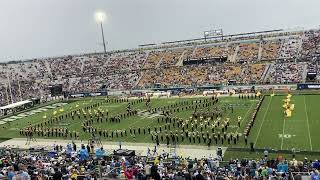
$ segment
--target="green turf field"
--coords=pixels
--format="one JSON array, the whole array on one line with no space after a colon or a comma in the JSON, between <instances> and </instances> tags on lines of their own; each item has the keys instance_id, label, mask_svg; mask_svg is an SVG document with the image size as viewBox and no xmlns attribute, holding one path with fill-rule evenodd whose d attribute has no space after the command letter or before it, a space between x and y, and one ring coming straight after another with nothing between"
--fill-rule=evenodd
<instances>
[{"instance_id":1,"label":"green turf field","mask_svg":"<svg viewBox=\"0 0 320 180\"><path fill-rule=\"evenodd\" d=\"M110 112L109 113L109 117L117 115L117 114L126 112L126 109L128 102L118 103L111 103L101 99L88 99L84 100L80 100L63 105L64 112L60 112L61 107L42 112L4 124L0 136L4 138L24 137L19 134L20 129L28 126L28 124L33 124L41 122L45 119L42 117L46 115L46 119L53 117L53 112L57 110L58 114L56 116L65 114L76 109L81 109L86 106L89 106L98 102L102 102L102 105L91 110L98 109ZM227 97L223 98L220 98L218 103L209 107L204 108L202 107L197 109L198 112L207 111L216 107L223 109L230 106L234 106L234 111L227 109L223 111L221 121L223 121L227 118L230 118L230 124L227 131L229 133L233 133L237 132L242 134L252 113L255 106L258 101L257 99L240 99L232 97ZM162 117L159 112L155 113L148 113L144 102L132 104L131 108L138 111L137 115L121 120L121 123L114 123L108 122L98 123L95 122L92 126L98 129L106 130L110 133L111 130L115 131L118 130L125 130L129 131L129 129L147 128L150 127L152 131L154 127L160 128L161 126L164 131L165 122L158 123L157 119ZM82 124L85 119L81 114L81 119L75 118L75 120L68 118L60 122L45 126L51 128L59 127L67 128L71 131L77 131L80 135L80 139L87 139L91 137L91 134L82 131ZM198 100L207 98L164 98L162 99L151 99L151 107L153 108L170 106L175 104L179 107L187 107L178 103L183 102L189 102ZM142 133L140 134L136 133L134 137L130 135L123 137L110 137L106 138L102 137L102 140L113 141L125 141L148 142L152 142L151 135ZM169 116L179 118L185 120L189 119L195 109L189 109L178 112L174 112ZM175 132L178 130L180 135L181 127L171 127L170 131L167 130L169 134L171 131ZM238 116L242 116L241 125L239 128L237 121ZM241 146L245 143L240 139L237 145ZM190 141L179 142L179 144L190 144ZM216 131L221 131L220 127L217 127ZM203 129L204 133L210 130L208 129ZM198 127L195 131L200 131L200 127ZM189 127L188 131L191 131L191 127ZM48 137L52 139L56 137ZM225 140L225 145L227 145Z\"/></svg>"},{"instance_id":2,"label":"green turf field","mask_svg":"<svg viewBox=\"0 0 320 180\"><path fill-rule=\"evenodd\" d=\"M284 96L266 96L257 115L254 125L249 134L249 142L254 142L256 148L271 148L277 150L290 150L294 148L297 150L316 151L320 151L320 146L318 139L320 124L318 119L320 112L317 106L320 99L320 95L293 95L291 99L295 106L292 117L288 118L284 116L282 107ZM111 132L127 130L128 135L121 137L120 134L116 137L100 137L104 141L111 141L144 142L149 143L153 142L150 134L146 134L142 133L143 128L150 128L152 132L155 126L159 132L159 127L162 127L162 134L173 132L180 134L181 127L172 127L164 133L165 122L158 123L157 119L162 117L161 112L151 113L148 112L145 102L131 104L132 109L137 110L137 115L122 119L120 123L105 122L105 121L97 123L94 116L94 122L91 127L101 130L105 130L109 133ZM25 137L19 134L20 129L28 126L28 124L35 124L44 121L43 115L47 119L54 117L53 111L59 112L54 116L64 115L71 111L77 110L81 110L85 107L99 102L102 103L99 107L94 108L90 111L98 110L109 111L109 118L126 112L128 102L108 102L104 99L92 98L88 98L69 102L62 107L64 111L60 112L61 107L54 108L12 121L1 126L0 137L4 138ZM240 138L236 145L232 143L229 144L225 141L223 145L219 140L218 144L212 143L212 145L235 147L249 147L249 145L245 146L243 133L254 111L259 100L257 99L241 99L234 97L220 97L219 102L211 106L198 108L197 112L203 112L218 108L222 110L221 122L230 117L230 124L226 133L240 133ZM91 133L83 132L82 127L83 122L87 119L81 114L80 119L76 118L73 121L70 117L58 122L45 126L47 128L66 128L71 132L79 132L79 139L86 140L91 137ZM199 98L169 98L151 99L151 108L166 107L172 105L179 107L187 107L180 102L193 102L206 99L205 97ZM170 116L182 119L185 124L195 109L189 109L178 112L173 112ZM136 133L134 136L129 133L129 128L136 129L141 128L141 133ZM35 138L42 138L73 139L70 137L38 137L36 134ZM190 142L186 138L182 143L180 140L179 144L191 144L198 145L199 143ZM241 125L239 128L237 121L238 116L242 116ZM229 109L224 107L232 106L234 110L233 112ZM217 127L215 132L221 132L221 128ZM203 132L212 132L204 127ZM193 131L200 131L200 126ZM129 100L130 103L137 100ZM188 131L192 131L189 125ZM207 144L201 141L201 145ZM165 143L163 140L159 143Z\"/></svg>"},{"instance_id":3,"label":"green turf field","mask_svg":"<svg viewBox=\"0 0 320 180\"><path fill-rule=\"evenodd\" d=\"M286 118L283 112L284 110L282 107L284 96L266 96L258 114L253 130L250 136L250 141L255 143L256 147L266 147L278 150L291 150L293 147L297 150L316 151L320 151L320 144L318 139L319 135L320 123L319 117L320 113L319 108L320 95L293 95L291 99L295 106L292 117Z\"/></svg>"}]
</instances>

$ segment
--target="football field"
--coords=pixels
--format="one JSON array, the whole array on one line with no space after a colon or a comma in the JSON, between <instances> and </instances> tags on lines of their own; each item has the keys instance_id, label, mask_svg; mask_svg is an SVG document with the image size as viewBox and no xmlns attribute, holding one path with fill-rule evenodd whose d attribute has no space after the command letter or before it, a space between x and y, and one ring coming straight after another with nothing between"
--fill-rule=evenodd
<instances>
[{"instance_id":1,"label":"football field","mask_svg":"<svg viewBox=\"0 0 320 180\"><path fill-rule=\"evenodd\" d=\"M180 111L172 111L169 117L179 119L183 121L185 132L181 132L182 127L177 127L177 123L161 120L165 117L160 109L155 112L149 112L146 106L145 102L135 103L135 99L128 102L108 102L104 99L99 99L95 98L89 99L81 99L69 102L65 102L58 107L54 104L49 106L39 108L23 114L17 115L0 120L8 123L2 125L1 137L6 138L26 137L18 133L20 130L31 125L36 126L41 123L50 119L64 116L72 111L77 111L80 115L72 119L69 115L68 117L50 124L44 124L40 130L46 132L44 136L38 134L38 128L34 132L36 138L65 139L70 139L75 138L70 136L60 136L55 134L56 129L68 129L68 133L73 132L79 133L79 139L84 140L89 139L93 133L83 130L83 124L89 119L93 119L93 123L88 126L103 132L107 131L107 135L97 133L97 136L101 136L101 140L106 141L143 142L151 143L156 141L151 136L157 134L161 136L172 133L178 135L181 140L177 144L206 145L203 140L194 142L190 142L185 138L181 141L186 131L212 135L211 130L215 120L221 123L215 127L215 134L222 134L222 124L229 118L229 126L225 133L232 134L238 133L240 137L235 146L244 146L243 133L245 128L259 99L240 99L236 97L223 97L219 98L219 102L205 107L202 106L206 99L210 101L210 97L179 98L175 97L173 98L166 98L152 99L150 105L153 109L157 108L174 109L180 109ZM191 122L190 117L194 112L203 113L211 112L213 110L221 112L220 120L213 119L206 123L207 119L199 119ZM126 112L127 107L130 102L132 103L131 108L137 111L136 115L124 118L118 123L110 121L110 118ZM102 121L97 121L95 114L96 110L104 111L105 116ZM212 145L228 146L234 143L227 144L226 139L223 142L219 140L216 144L212 142ZM96 103L101 103L98 107L92 108L90 112L84 108ZM242 117L240 127L238 124L238 117ZM48 130L55 132L46 136ZM108 119L105 121L107 111L109 112ZM143 133L150 128L151 132ZM195 125L192 131L191 123ZM165 143L165 140L161 140L160 143ZM89 118L89 112L93 117ZM125 136L124 131L128 131ZM113 132L114 136L109 135ZM137 132L140 127L140 133ZM56 107L50 109L51 106ZM197 110L194 106L198 106ZM200 99L203 102L199 103ZM84 113L87 114L86 118ZM189 123L188 127L185 126Z\"/></svg>"},{"instance_id":2,"label":"football field","mask_svg":"<svg viewBox=\"0 0 320 180\"><path fill-rule=\"evenodd\" d=\"M227 136L239 134L240 137L236 144L220 140L216 143L210 144L215 146L238 147L250 148L244 142L244 131L247 126L258 103L259 99L249 98L241 99L237 97L220 97L218 102L207 107L202 106L205 99L211 100L207 97L176 97L172 98L166 98L152 99L150 105L154 109L159 109L155 112L149 112L144 101L131 100L123 102L109 102L102 98L90 98L54 103L46 106L40 107L0 120L2 122L0 134L1 138L24 138L25 136L19 133L20 130L29 126L38 124L53 118L66 115L73 111L80 114L73 119L69 116L63 119L43 126L40 130L45 132L44 136L39 133L39 127L34 133L36 138L65 139L73 139L76 137L68 135L58 135L54 132L60 129L68 129L69 134L78 133L79 135L78 140L88 140L93 134L83 130L84 123L89 119L93 119L93 123L87 126L97 130L96 135L101 137L102 141L111 141L155 143L155 140L151 137L157 134L161 137L171 133L179 135L179 140L178 144L197 145L208 145L204 140L194 142L182 137L183 136L182 127L178 127L172 122L166 122L160 119L165 117L160 109L180 109L180 111L172 111L169 117L181 119L185 125L189 122L189 127L185 127L184 131L195 132L202 135L205 134L214 135L211 131L211 127L215 121L220 121L220 126L215 127L215 135L219 134L223 134L221 125L226 119L230 119L228 128L226 132ZM248 142L254 142L256 148L269 148L277 150L290 150L294 148L297 150L316 151L320 151L319 135L320 123L319 119L320 115L320 111L318 105L320 101L320 95L292 95L291 100L295 107L290 118L285 117L283 105L285 96L265 96L249 135ZM190 125L195 122L189 120L194 112L209 112L217 109L221 114L220 120L214 119L209 121L208 126L200 127L201 124L205 124L206 120L200 120L198 116L198 126L192 129ZM126 112L129 102L131 104L131 108L137 111L135 115L123 118L120 123L111 122L110 118ZM108 120L98 121L96 115L97 111L103 112ZM85 108L97 103L101 103L98 107L93 107L90 111ZM238 124L238 117L241 117L241 125ZM107 135L99 134L99 131L106 132ZM166 144L165 140L160 140L160 144ZM85 116L92 113L93 117ZM109 113L108 118L105 113L108 111ZM146 131L150 128L150 133ZM196 104L198 107L195 111ZM114 134L113 138L110 133ZM202 99L202 103L198 102ZM171 129L167 129L170 125ZM123 134L126 130L127 134Z\"/></svg>"},{"instance_id":3,"label":"football field","mask_svg":"<svg viewBox=\"0 0 320 180\"><path fill-rule=\"evenodd\" d=\"M318 151L320 150L320 142L319 138L320 132L320 110L319 105L320 99L320 95L294 95L291 97L291 101L295 106L291 117L287 118L284 114L284 109L282 106L284 103L285 96L266 96L260 109L257 115L257 118L250 136L250 141L255 143L255 146L261 148L271 148L277 150L291 150L294 148L295 150Z\"/></svg>"}]
</instances>

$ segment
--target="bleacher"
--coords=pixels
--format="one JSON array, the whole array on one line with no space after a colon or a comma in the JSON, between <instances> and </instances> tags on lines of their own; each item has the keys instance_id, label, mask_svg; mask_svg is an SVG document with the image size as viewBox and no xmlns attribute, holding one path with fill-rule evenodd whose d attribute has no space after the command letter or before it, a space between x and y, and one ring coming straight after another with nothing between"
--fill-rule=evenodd
<instances>
[{"instance_id":1,"label":"bleacher","mask_svg":"<svg viewBox=\"0 0 320 180\"><path fill-rule=\"evenodd\" d=\"M103 89L129 90L135 88L145 88L159 85L164 87L181 86L197 86L217 84L227 85L230 80L236 84L287 83L296 83L303 82L307 79L303 74L306 68L306 64L294 63L294 61L310 63L319 61L320 57L320 30L307 30L294 32L270 31L227 36L223 39L198 40L164 44L123 51L115 51L104 54L91 54L46 58L0 64L0 89L2 89L0 96L0 104L4 104L32 97L44 98L50 96L48 85L55 84L63 84L63 91L70 92L91 92ZM190 64L183 62L195 59L213 59L211 58L224 57L226 61L204 61L200 63ZM282 64L283 60L287 63Z\"/></svg>"},{"instance_id":2,"label":"bleacher","mask_svg":"<svg viewBox=\"0 0 320 180\"><path fill-rule=\"evenodd\" d=\"M259 43L257 42L253 42L249 43L243 43L239 44L239 48L237 56L237 59L243 61L256 61L258 59L259 47Z\"/></svg>"}]
</instances>

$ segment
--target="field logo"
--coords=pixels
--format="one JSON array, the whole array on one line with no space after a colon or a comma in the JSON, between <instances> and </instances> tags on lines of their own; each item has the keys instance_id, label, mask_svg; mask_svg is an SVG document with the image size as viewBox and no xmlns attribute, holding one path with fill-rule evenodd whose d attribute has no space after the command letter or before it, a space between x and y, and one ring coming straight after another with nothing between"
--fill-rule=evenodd
<instances>
[{"instance_id":1,"label":"field logo","mask_svg":"<svg viewBox=\"0 0 320 180\"><path fill-rule=\"evenodd\" d=\"M151 119L157 117L162 116L161 113L150 113L147 111L138 111L138 116L139 116L145 119L146 118Z\"/></svg>"},{"instance_id":2,"label":"field logo","mask_svg":"<svg viewBox=\"0 0 320 180\"><path fill-rule=\"evenodd\" d=\"M280 139L284 138L288 139L293 137L297 135L285 134L278 134L278 135Z\"/></svg>"},{"instance_id":3,"label":"field logo","mask_svg":"<svg viewBox=\"0 0 320 180\"><path fill-rule=\"evenodd\" d=\"M47 106L32 110L27 112L21 113L20 114L11 116L1 120L0 122L0 126L1 124L5 124L6 122L10 122L15 121L19 119L23 118L39 113L47 111L50 109L55 109L53 108L61 107L67 104L68 103L54 103L56 104L47 105Z\"/></svg>"}]
</instances>

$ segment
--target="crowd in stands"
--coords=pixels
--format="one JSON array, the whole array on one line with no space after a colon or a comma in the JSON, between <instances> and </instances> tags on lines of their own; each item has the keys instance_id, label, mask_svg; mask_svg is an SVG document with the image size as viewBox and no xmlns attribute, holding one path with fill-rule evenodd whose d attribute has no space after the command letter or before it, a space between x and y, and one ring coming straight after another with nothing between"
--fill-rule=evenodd
<instances>
[{"instance_id":1,"label":"crowd in stands","mask_svg":"<svg viewBox=\"0 0 320 180\"><path fill-rule=\"evenodd\" d=\"M187 60L191 58L192 58L193 52L194 52L194 48L185 48L184 54L183 52L181 59L182 58L183 60Z\"/></svg>"},{"instance_id":2,"label":"crowd in stands","mask_svg":"<svg viewBox=\"0 0 320 180\"><path fill-rule=\"evenodd\" d=\"M266 68L266 65L264 64L254 64L250 65L245 65L244 64L245 68L242 68L242 75L239 77L238 78L239 82L241 79L241 83L246 84L258 84L260 82L264 72Z\"/></svg>"},{"instance_id":3,"label":"crowd in stands","mask_svg":"<svg viewBox=\"0 0 320 180\"><path fill-rule=\"evenodd\" d=\"M184 52L184 49L173 49L171 50L167 50L164 54L159 65L159 66L163 67L168 66L173 66L177 64L181 57Z\"/></svg>"},{"instance_id":4,"label":"crowd in stands","mask_svg":"<svg viewBox=\"0 0 320 180\"><path fill-rule=\"evenodd\" d=\"M263 60L265 59L270 60L274 60L278 58L279 57L279 53L281 41L280 39L277 39L273 41L272 40L270 41L262 41L262 50L261 59Z\"/></svg>"},{"instance_id":5,"label":"crowd in stands","mask_svg":"<svg viewBox=\"0 0 320 180\"><path fill-rule=\"evenodd\" d=\"M51 58L36 59L25 61L4 63L0 64L0 105L2 105L27 99L31 97L44 98L50 95L48 85L63 84L63 90L73 93L99 91L107 89L128 90L135 88L149 87L159 83L163 86L176 86L180 85L191 86L214 84L220 83L227 84L231 80L240 84L263 83L263 79L271 83L294 83L304 81L304 65L295 63L281 64L276 59L290 59L289 63L295 60L312 62L320 60L320 30L309 30L298 32L281 32L273 34L266 34L265 37L259 36L246 36L234 39L230 38L219 40L209 40L205 42L194 44L190 43L180 44L176 47L172 45L161 49L139 49L127 51L116 51L103 54L99 53ZM191 59L208 59L226 56L227 62L218 64L205 62L195 65L184 65L183 61ZM268 72L264 73L266 66ZM267 75L266 79L262 76Z\"/></svg>"},{"instance_id":6,"label":"crowd in stands","mask_svg":"<svg viewBox=\"0 0 320 180\"><path fill-rule=\"evenodd\" d=\"M319 48L320 42L320 30L311 30L305 32L303 37L302 40L302 45L301 56L302 60L311 60L320 56L320 46Z\"/></svg>"},{"instance_id":7,"label":"crowd in stands","mask_svg":"<svg viewBox=\"0 0 320 180\"><path fill-rule=\"evenodd\" d=\"M27 99L33 97L42 98L47 96L50 94L48 85L63 84L63 91L74 92L89 92L102 90L103 87L113 89L129 89L133 87L139 78L139 70L142 68L147 56L146 52L141 52L133 52L109 54L96 54L76 56L69 56L56 58L38 59L29 61L4 64L0 64L0 88L2 89L0 97L0 105L2 105Z\"/></svg>"},{"instance_id":8,"label":"crowd in stands","mask_svg":"<svg viewBox=\"0 0 320 180\"><path fill-rule=\"evenodd\" d=\"M179 86L207 85L212 84L228 84L230 80L235 82L239 84L243 84L258 83L265 69L265 64L246 64L238 66L234 65L226 65L221 65L212 66L202 65L194 65L179 67L164 68L153 70L145 71L137 86L143 88L153 87L158 84L164 87L169 87L174 85Z\"/></svg>"},{"instance_id":9,"label":"crowd in stands","mask_svg":"<svg viewBox=\"0 0 320 180\"><path fill-rule=\"evenodd\" d=\"M305 158L302 162L294 159L288 160L281 157L274 159L267 156L259 159L232 159L222 162L220 158L212 158L212 157L197 159L186 158L180 157L165 151L161 152L154 151L146 156L141 156L125 157L113 155L102 148L96 147L92 144L84 145L83 143L80 148L75 144L69 143L66 148L55 144L52 150L40 150L36 151L22 150L7 148L2 149L0 164L0 179L9 179L7 180L20 179L26 180L31 179L39 179L44 180L48 179L59 180L96 179L100 178L109 179L148 180L146 179L163 180L204 180L252 179L292 179L292 177L301 179L303 175L308 178L319 179L320 160L311 161Z\"/></svg>"},{"instance_id":10,"label":"crowd in stands","mask_svg":"<svg viewBox=\"0 0 320 180\"><path fill-rule=\"evenodd\" d=\"M266 81L269 83L274 84L278 84L297 83L302 82L305 77L303 77L304 71L305 73L306 63L280 63L276 64L270 65L273 66L270 70Z\"/></svg>"},{"instance_id":11,"label":"crowd in stands","mask_svg":"<svg viewBox=\"0 0 320 180\"><path fill-rule=\"evenodd\" d=\"M82 57L68 56L66 57L54 59L49 59L44 63L48 63L49 69L52 76L52 77L56 77L57 79L66 77L77 77L79 72L81 72L82 62L83 64Z\"/></svg>"},{"instance_id":12,"label":"crowd in stands","mask_svg":"<svg viewBox=\"0 0 320 180\"><path fill-rule=\"evenodd\" d=\"M164 54L164 51L153 51L152 53L151 51L145 63L144 67L145 69L149 69L156 68L158 64L162 58Z\"/></svg>"},{"instance_id":13,"label":"crowd in stands","mask_svg":"<svg viewBox=\"0 0 320 180\"><path fill-rule=\"evenodd\" d=\"M283 39L283 43L280 50L279 55L280 53L279 59L288 59L297 57L298 50L299 46L299 39L295 38L288 38L284 40Z\"/></svg>"},{"instance_id":14,"label":"crowd in stands","mask_svg":"<svg viewBox=\"0 0 320 180\"><path fill-rule=\"evenodd\" d=\"M259 43L257 42L254 42L250 43L243 43L239 44L239 48L237 56L237 59L244 61L253 61L258 59L259 47Z\"/></svg>"},{"instance_id":15,"label":"crowd in stands","mask_svg":"<svg viewBox=\"0 0 320 180\"><path fill-rule=\"evenodd\" d=\"M236 51L237 44L233 43L229 43L227 47L227 50L226 50L230 61L234 56Z\"/></svg>"},{"instance_id":16,"label":"crowd in stands","mask_svg":"<svg viewBox=\"0 0 320 180\"><path fill-rule=\"evenodd\" d=\"M9 99L6 98L10 98L6 96L7 93L6 92L7 90L5 86L0 86L0 106L3 106L7 104L11 104L10 103Z\"/></svg>"},{"instance_id":17,"label":"crowd in stands","mask_svg":"<svg viewBox=\"0 0 320 180\"><path fill-rule=\"evenodd\" d=\"M226 55L226 46L224 43L223 45L213 46L209 46L197 47L193 55L193 58L198 59L204 58L221 57Z\"/></svg>"}]
</instances>

